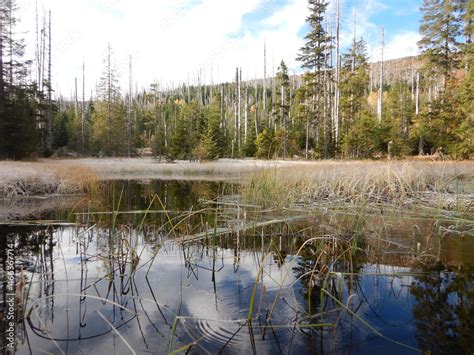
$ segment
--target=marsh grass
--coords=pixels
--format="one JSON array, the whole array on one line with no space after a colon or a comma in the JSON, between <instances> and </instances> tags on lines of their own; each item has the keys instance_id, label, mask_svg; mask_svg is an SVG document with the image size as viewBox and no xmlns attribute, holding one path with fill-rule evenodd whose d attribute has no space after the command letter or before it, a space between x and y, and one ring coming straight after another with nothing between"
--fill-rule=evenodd
<instances>
[{"instance_id":1,"label":"marsh grass","mask_svg":"<svg viewBox=\"0 0 474 355\"><path fill-rule=\"evenodd\" d=\"M357 232L345 231L343 227L325 230L321 226L308 228L306 216L295 219L270 219L263 226L253 221L251 214L245 215L242 205L233 206L229 203L210 208L191 210L177 218L165 212L167 223L156 227L155 234L164 236L165 243L158 243L157 248L167 248L166 244L183 247L184 267L188 269L188 277L193 274L193 268L204 260L221 258L219 250L227 248L222 244L226 238L235 250L234 267L239 267L239 253L250 244L261 241L261 252L259 246L253 248L258 265L254 279L248 286L250 295L248 301L243 307L245 317L240 316L230 319L209 319L192 315L186 316L174 309L167 309L152 288L161 286L148 281L148 275L157 272L150 267L159 256L155 251L146 260L144 250L148 247L138 241L145 231L145 218L150 212L155 199L165 208L158 196L153 196L147 209L139 211L123 211L122 190L112 204L112 210L102 214L91 214L89 222L78 226L76 238L79 243L81 267L85 269L89 260L94 259L103 261L103 267L92 287L100 282L109 284L108 292L95 296L70 292L45 297L69 297L85 299L93 298L120 308L128 313L138 322L145 317L152 322L162 322L140 304L151 303L167 311L165 338L169 353L180 353L193 349L206 352L206 339L193 323L209 323L223 329L228 329L228 341L222 349L227 348L236 333L249 331L245 336L252 344L254 351L256 339L278 329L287 329L295 336L302 328L307 333L313 333L330 341L337 338L347 325L341 319L348 319L385 340L403 347L408 346L385 335L350 306L352 294L343 295L344 281L363 274L357 272L354 263L355 253L364 253L359 235L371 238L364 228L368 224L363 214L347 217L355 222L349 225L359 228ZM109 314L97 312L97 319L105 323L131 353L139 350L133 348L137 340L122 332L119 324L112 321ZM293 306L297 313L295 318L280 320L276 315L283 302L287 302ZM142 214L143 218L138 218L135 225L127 225L114 218L119 212L125 213ZM291 292L285 292L301 285L306 292L307 308L291 297ZM223 233L204 218L208 214L219 215L228 227L228 231ZM102 227L96 231L97 244L103 238L109 238L100 249L93 247L89 233L99 221ZM141 296L136 286L141 276L145 278L153 299ZM373 236L373 243L385 251L389 242L394 248L404 250L404 246ZM282 275L280 279L274 279L269 271L275 260L279 260ZM38 302L29 304L27 320L31 324L36 318L41 325L37 309L31 310ZM285 257L277 240L283 235L289 249ZM181 232L179 227L194 219L199 222L191 228L185 227ZM190 232L195 234L186 243L176 244L183 241L183 235ZM274 285L273 293L268 292L264 279ZM212 250L203 260L203 249ZM212 262L212 274L220 272ZM299 269L295 270L291 261L298 262ZM257 218L265 218L265 212L260 211ZM54 342L53 332L45 334ZM182 339L190 339L187 345ZM204 233L195 238L196 233ZM204 217L195 218L198 214Z\"/></svg>"},{"instance_id":2,"label":"marsh grass","mask_svg":"<svg viewBox=\"0 0 474 355\"><path fill-rule=\"evenodd\" d=\"M84 158L86 159L64 160L59 160L55 163L65 166L81 166L86 167L92 170L98 175L101 180L146 180L151 179L184 180L190 181L194 180L211 181L217 181L238 180L248 173L260 168L276 166L289 166L302 163L287 161L269 161L245 159L221 159L217 161L201 162L178 161L171 163L160 162L156 159L142 158L110 158L102 159Z\"/></svg>"},{"instance_id":3,"label":"marsh grass","mask_svg":"<svg viewBox=\"0 0 474 355\"><path fill-rule=\"evenodd\" d=\"M243 180L241 192L245 202L258 204L262 206L289 207L297 205L308 205L322 202L360 204L393 204L394 206L423 205L445 208L471 209L474 190L474 162L415 162L403 161L401 162L324 162L292 167L281 167L265 168L249 173Z\"/></svg>"},{"instance_id":4,"label":"marsh grass","mask_svg":"<svg viewBox=\"0 0 474 355\"><path fill-rule=\"evenodd\" d=\"M405 245L389 239L391 231L386 215L380 217L381 223L372 223L378 216L371 215L379 205L399 206L433 203L435 211L445 205L435 199L444 196L455 196L457 208L462 209L464 198L472 192L472 164L434 164L422 162L371 163L365 162L340 163L326 162L282 167L270 167L253 172L243 181L243 198L253 204L201 200L202 206L194 206L188 211L169 211L158 195L150 196L148 208L139 210L125 210L123 187L112 193L108 211L77 212L78 221L76 239L79 245L81 269L87 269L88 260L99 260L104 263L99 277L92 285L95 289L99 281L109 284L107 294L95 296L70 293L43 297L78 297L84 300L94 297L125 310L139 322L144 315L153 323L144 306L140 309L135 303L148 302L157 306L165 321L168 352L173 353L187 352L194 348L206 352L202 334L194 338L186 327L186 322L208 322L237 332L228 334L229 339L222 349L226 348L236 334L248 328L250 342L255 352L255 339L275 329L284 328L292 330L293 337L299 328L306 328L306 332L316 332L323 337L338 338L337 332L345 326L340 320L344 317L354 320L377 336L403 347L407 346L385 335L349 305L355 292L347 285L347 298L343 298L344 282L365 274L357 272L355 260L361 254L369 254L369 245L379 263L384 253L396 252L413 262L431 253L429 237L421 246L408 240ZM216 293L215 274L220 271L215 265L220 256L218 251L230 247L235 248L233 267L239 269L240 251L252 244L258 266L254 279L249 283L250 297L243 307L246 317L227 320L182 315L180 310L168 309L160 299L160 293L154 293L153 275L152 264L159 258L158 251L168 245L181 248L184 256L183 266L188 269L189 278L199 261L212 259L212 281ZM127 339L105 313L97 312L98 316L133 354L136 339ZM323 203L327 205L346 206L339 214L298 213L310 206ZM278 324L276 314L282 302L294 303L297 316ZM292 289L300 285L305 292L308 305L282 296L284 290ZM433 239L444 233L455 233L438 220L433 221ZM137 286L140 277L145 277L152 299L140 296ZM283 275L280 280L273 279L268 267L277 259ZM155 234L153 253L148 253L146 244L139 241L146 234ZM147 217L151 214L162 215L161 223L148 230ZM275 289L272 295L267 291L264 279L272 281ZM193 342L184 345L180 338L186 332ZM97 242L106 241L99 251L93 247L92 238ZM134 216L134 225L119 217ZM438 255L429 258L439 260L442 243L440 238ZM288 249L283 256L282 239ZM290 260L298 263L298 269L293 268ZM348 208L349 204L358 205L353 211ZM161 312L165 309L171 323ZM261 241L261 251L254 245ZM33 302L27 317L32 316ZM427 235L420 226L419 234ZM181 294L181 298L184 284L181 280ZM181 341L175 347L176 338ZM288 211L297 215L288 216ZM338 219L341 215L345 223ZM230 243L224 246L225 239Z\"/></svg>"},{"instance_id":5,"label":"marsh grass","mask_svg":"<svg viewBox=\"0 0 474 355\"><path fill-rule=\"evenodd\" d=\"M50 163L22 162L0 162L0 197L9 199L17 197L46 196L72 194L92 192L97 188L97 176L92 169L82 166L65 166L60 164Z\"/></svg>"}]
</instances>

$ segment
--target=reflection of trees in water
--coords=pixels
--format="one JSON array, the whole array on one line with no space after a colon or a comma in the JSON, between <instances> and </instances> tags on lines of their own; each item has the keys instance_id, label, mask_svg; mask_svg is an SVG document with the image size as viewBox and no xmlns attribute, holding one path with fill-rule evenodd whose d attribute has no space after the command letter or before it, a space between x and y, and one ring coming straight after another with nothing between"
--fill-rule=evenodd
<instances>
[{"instance_id":1,"label":"reflection of trees in water","mask_svg":"<svg viewBox=\"0 0 474 355\"><path fill-rule=\"evenodd\" d=\"M30 276L25 271L38 272L41 277L41 288L39 296L46 295L48 296L54 294L54 280L53 251L55 244L53 240L53 227L25 226L0 226L0 252L2 276L2 297L0 301L0 348L3 349L6 343L6 329L9 323L6 319L7 299L7 287L3 271L6 270L7 254L7 243L11 242L15 244L15 280L16 286L15 293L16 341L22 343L26 341L26 336L23 309L26 294L30 285L26 285ZM53 313L54 307L54 301L48 299L45 303L46 308ZM32 261L36 258L36 262Z\"/></svg>"},{"instance_id":2,"label":"reflection of trees in water","mask_svg":"<svg viewBox=\"0 0 474 355\"><path fill-rule=\"evenodd\" d=\"M411 287L411 292L418 302L413 307L413 315L416 321L417 337L420 349L435 354L442 354L446 353L459 354L463 353L468 354L474 353L474 271L471 267L454 272L445 271L439 267L431 269L432 273L416 278Z\"/></svg>"},{"instance_id":3,"label":"reflection of trees in water","mask_svg":"<svg viewBox=\"0 0 474 355\"><path fill-rule=\"evenodd\" d=\"M178 212L200 209L200 199L211 200L216 198L224 189L228 189L230 185L225 183L213 182L185 181L175 181L158 180L154 181L117 181L103 182L97 194L93 196L92 210L86 208L81 212L128 211L161 210L165 209L169 211ZM115 217L116 223L131 224L139 224L143 216L138 214L122 214ZM151 213L146 216L146 224L153 224L156 226L160 226L168 222L168 218L163 214ZM110 216L106 216L101 220L111 222Z\"/></svg>"},{"instance_id":4,"label":"reflection of trees in water","mask_svg":"<svg viewBox=\"0 0 474 355\"><path fill-rule=\"evenodd\" d=\"M323 297L325 304L321 304L321 292L322 288L328 291L337 298L340 298L343 285L339 283L342 280L333 277L335 272L348 273L349 275L343 279L349 293L357 289L357 284L358 278L353 275L358 273L367 261L367 257L365 253L360 251L353 253L350 247L350 241L345 241L335 238L332 240L327 240L309 244L304 247L300 253L301 258L298 262L298 266L294 268L296 277L301 279L301 293L308 303L308 312L313 313L325 311L336 306L328 304L329 299ZM333 276L327 276L330 271Z\"/></svg>"}]
</instances>

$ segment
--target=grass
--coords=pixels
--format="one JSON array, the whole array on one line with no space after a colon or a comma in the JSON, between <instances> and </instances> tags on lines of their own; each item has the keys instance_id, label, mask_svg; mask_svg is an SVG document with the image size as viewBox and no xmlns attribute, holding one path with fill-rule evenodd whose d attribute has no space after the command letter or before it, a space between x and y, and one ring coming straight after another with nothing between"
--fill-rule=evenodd
<instances>
[{"instance_id":1,"label":"grass","mask_svg":"<svg viewBox=\"0 0 474 355\"><path fill-rule=\"evenodd\" d=\"M389 162L365 162L361 161L347 162L337 162L327 161L294 167L280 167L261 169L251 173L244 179L241 190L244 201L268 207L290 207L296 204L308 205L314 203L323 202L363 204L368 203L383 203L404 206L414 204L423 204L452 209L456 207L467 209L471 208L474 191L474 162L433 162L411 161Z\"/></svg>"},{"instance_id":2,"label":"grass","mask_svg":"<svg viewBox=\"0 0 474 355\"><path fill-rule=\"evenodd\" d=\"M217 328L226 330L228 339L222 349L230 348L234 336L248 328L249 340L256 352L255 339L278 329L287 329L295 337L300 328L306 328L306 333L322 336L324 341L333 341L347 328L341 318L354 320L378 337L397 345L416 350L387 336L349 304L356 294L347 292L347 298L343 297L343 291L352 292L343 282L368 274L359 273L354 259L370 254L367 246L374 244L376 249L376 263L383 263L384 253L399 256L407 254L413 264L416 260L413 242L405 245L382 239L385 235L371 235L372 223L358 224L365 216L349 216L357 225L357 231L347 230L335 220L336 226L327 232L326 221L318 216L320 224L316 225L306 215L279 219L274 216L275 209L262 210L250 205L244 214L245 205L214 201L213 206L181 213L174 218L156 194L151 198L147 210L124 211L123 188L118 198L113 197L112 210L89 213L86 223L78 224L74 232L80 248L81 270L94 260L103 261L98 277L89 287L96 287L100 282L108 283L108 295L79 293L44 295L41 300L63 297L78 297L85 303L85 299L95 299L129 313L137 322L140 330L140 319L148 319L154 327L163 324L161 319L149 315L144 303L156 304L166 325L161 328L170 353L186 352L193 348L206 352L204 334L193 335L193 322L215 324ZM336 198L357 201L396 201L423 195L423 190L429 188L432 193L450 193L453 186L466 193L457 182L470 181L470 167L439 165L425 165L405 163L339 163L323 162L299 167L297 177L294 169L282 168L263 169L248 175L254 185L263 184L273 200L284 207L289 195L292 201L314 201L320 199ZM167 271L151 264L160 256L141 238L150 232L144 228L147 214L159 212L151 209L155 200L159 202L166 217L165 222L152 228L150 233L162 237L166 242L152 242L155 250L176 248L176 243L187 242L180 246L187 255L180 262L187 271L187 282L204 265L215 283L215 260L224 260L223 248L234 248L233 265L239 267L241 250L254 252L255 272L248 283L249 297L241 309L244 313L231 319L203 318L201 313L186 315L181 314L181 308L171 308L153 294L153 287L160 287L152 275ZM105 323L132 354L138 340L125 331L109 318L110 314L96 310L98 320ZM36 320L40 324L38 301L33 299L27 318L30 325ZM307 303L298 301L289 291L301 284L307 295ZM281 319L277 315L284 302L295 310L295 317ZM122 224L117 214L142 214L133 224ZM282 278L274 278L271 271L275 260L287 260L279 265ZM337 183L329 184L337 178L350 185L346 190L336 189ZM72 281L68 276L59 237L57 246L61 252L67 282ZM152 297L142 295L144 276ZM215 215L219 225L209 225L206 217ZM273 293L268 292L264 279L274 285ZM173 321L169 323L161 311L162 306ZM181 296L188 283L181 280ZM298 272L291 262L300 260ZM318 186L327 188L324 193L314 189ZM54 343L53 332L45 335ZM225 235L230 235L229 244L225 241ZM430 249L421 245L422 253ZM366 244L358 237L364 234ZM208 264L212 259L212 271ZM42 273L49 274L47 267ZM185 233L194 233L186 238ZM132 285L131 289L122 285ZM320 302L315 302L318 294Z\"/></svg>"},{"instance_id":3,"label":"grass","mask_svg":"<svg viewBox=\"0 0 474 355\"><path fill-rule=\"evenodd\" d=\"M10 199L16 197L44 196L73 194L89 192L96 188L97 180L97 176L94 171L87 167L83 166L69 166L57 163L33 162L13 162L5 161L0 163L0 198Z\"/></svg>"},{"instance_id":4,"label":"grass","mask_svg":"<svg viewBox=\"0 0 474 355\"><path fill-rule=\"evenodd\" d=\"M151 179L184 180L221 181L234 180L238 180L248 173L262 168L274 166L286 166L295 164L298 162L284 161L266 161L246 159L245 160L231 159L222 159L215 161L199 163L200 162L178 161L171 163L159 163L158 160L150 158L110 158L102 159L87 158L83 159L57 160L56 163L65 166L81 166L86 167L94 171L101 180L136 180Z\"/></svg>"}]
</instances>

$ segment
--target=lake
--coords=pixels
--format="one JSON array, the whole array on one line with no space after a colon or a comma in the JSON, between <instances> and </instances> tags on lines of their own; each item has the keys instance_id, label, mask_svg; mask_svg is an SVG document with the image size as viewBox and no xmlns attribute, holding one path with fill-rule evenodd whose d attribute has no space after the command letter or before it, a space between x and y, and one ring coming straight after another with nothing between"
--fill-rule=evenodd
<instances>
[{"instance_id":1,"label":"lake","mask_svg":"<svg viewBox=\"0 0 474 355\"><path fill-rule=\"evenodd\" d=\"M92 196L76 196L71 206L37 212L28 219L3 222L0 227L3 274L8 270L9 251L13 251L16 276L15 315L15 345L17 354L64 353L70 354L97 353L121 354L210 353L272 353L299 354L312 353L351 354L474 353L474 224L471 218L453 213L432 216L424 210L406 210L394 208L329 205L283 209L265 208L246 203L239 198L237 184L222 182L147 180L147 181L104 181ZM1 346L8 345L8 284L3 285Z\"/></svg>"}]
</instances>

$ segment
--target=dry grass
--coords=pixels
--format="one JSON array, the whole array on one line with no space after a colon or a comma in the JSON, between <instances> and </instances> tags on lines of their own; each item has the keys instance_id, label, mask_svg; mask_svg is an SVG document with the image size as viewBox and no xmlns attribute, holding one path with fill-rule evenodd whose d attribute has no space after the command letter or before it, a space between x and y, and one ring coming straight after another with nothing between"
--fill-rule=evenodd
<instances>
[{"instance_id":1,"label":"dry grass","mask_svg":"<svg viewBox=\"0 0 474 355\"><path fill-rule=\"evenodd\" d=\"M101 180L154 179L181 180L205 180L212 181L239 180L248 173L262 168L278 166L286 166L296 164L301 164L301 162L281 161L242 160L222 159L217 161L198 163L200 162L179 161L172 163L159 163L158 160L150 158L107 158L103 159L85 158L86 159L63 160L56 161L56 163L65 166L81 166L86 167L94 171Z\"/></svg>"},{"instance_id":2,"label":"dry grass","mask_svg":"<svg viewBox=\"0 0 474 355\"><path fill-rule=\"evenodd\" d=\"M439 198L452 201L454 196L462 198L465 206L472 204L474 197L474 162L428 162L412 161L390 162L372 162L354 161L352 162L317 162L295 167L285 167L269 169L262 169L248 175L244 180L242 190L243 197L249 202L267 206L285 207L297 203L307 204L320 201L354 203L390 203L401 204L423 202L432 203Z\"/></svg>"},{"instance_id":3,"label":"dry grass","mask_svg":"<svg viewBox=\"0 0 474 355\"><path fill-rule=\"evenodd\" d=\"M223 159L216 162L199 163L195 162L159 163L154 159L94 159L90 158L70 160L44 160L32 163L16 162L0 162L0 197L67 194L78 193L93 189L97 180L124 179L138 179L235 180L242 182L242 194L247 201L266 206L288 206L295 203L311 203L317 201L360 203L366 202L402 204L411 201L433 200L433 197L443 196L444 201L460 196L472 204L474 189L474 162L388 161L322 161L318 162L238 160Z\"/></svg>"},{"instance_id":4,"label":"dry grass","mask_svg":"<svg viewBox=\"0 0 474 355\"><path fill-rule=\"evenodd\" d=\"M97 183L97 175L90 169L83 166L66 166L56 163L34 162L14 162L4 161L0 163L0 197L5 198L51 195L59 195L81 193L90 191L94 189Z\"/></svg>"}]
</instances>

